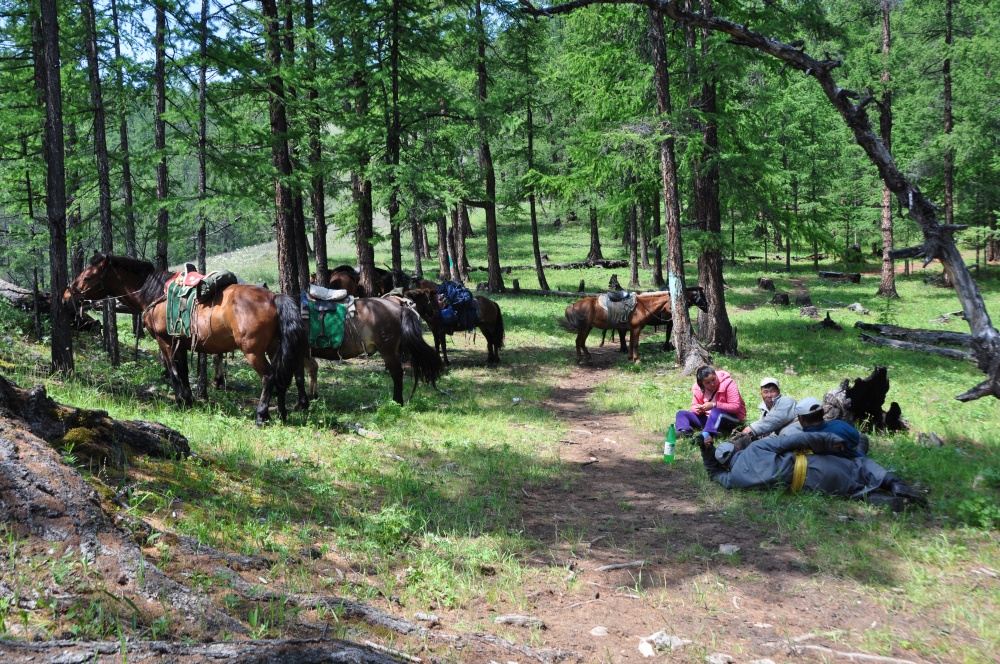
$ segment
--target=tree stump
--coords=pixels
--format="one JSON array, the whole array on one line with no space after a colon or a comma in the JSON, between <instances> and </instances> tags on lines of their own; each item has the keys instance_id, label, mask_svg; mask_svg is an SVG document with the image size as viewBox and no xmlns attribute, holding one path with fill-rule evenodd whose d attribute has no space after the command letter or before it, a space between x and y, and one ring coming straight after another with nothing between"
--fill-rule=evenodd
<instances>
[{"instance_id":1,"label":"tree stump","mask_svg":"<svg viewBox=\"0 0 1000 664\"><path fill-rule=\"evenodd\" d=\"M763 277L758 277L757 284L760 289L768 291L775 291L775 287L772 279Z\"/></svg>"},{"instance_id":2,"label":"tree stump","mask_svg":"<svg viewBox=\"0 0 1000 664\"><path fill-rule=\"evenodd\" d=\"M623 289L618 279L616 274L613 274L609 280L608 289L612 291L619 291L623 290Z\"/></svg>"},{"instance_id":3,"label":"tree stump","mask_svg":"<svg viewBox=\"0 0 1000 664\"><path fill-rule=\"evenodd\" d=\"M778 305L782 305L786 306L790 304L789 295L786 293L776 292L771 300L771 304Z\"/></svg>"},{"instance_id":4,"label":"tree stump","mask_svg":"<svg viewBox=\"0 0 1000 664\"><path fill-rule=\"evenodd\" d=\"M829 311L828 313L827 311L825 319L815 326L819 329L830 329L840 331L844 330L841 326L831 319Z\"/></svg>"},{"instance_id":5,"label":"tree stump","mask_svg":"<svg viewBox=\"0 0 1000 664\"><path fill-rule=\"evenodd\" d=\"M795 296L795 302L797 306L803 307L812 306L811 297L807 294L800 294Z\"/></svg>"},{"instance_id":6,"label":"tree stump","mask_svg":"<svg viewBox=\"0 0 1000 664\"><path fill-rule=\"evenodd\" d=\"M864 379L856 378L851 386L849 379L844 379L838 389L829 392L825 395L826 419L841 419L866 432L900 431L908 429L908 425L902 417L901 407L895 402L891 403L888 412L882 409L890 387L886 367L877 365L870 376Z\"/></svg>"}]
</instances>

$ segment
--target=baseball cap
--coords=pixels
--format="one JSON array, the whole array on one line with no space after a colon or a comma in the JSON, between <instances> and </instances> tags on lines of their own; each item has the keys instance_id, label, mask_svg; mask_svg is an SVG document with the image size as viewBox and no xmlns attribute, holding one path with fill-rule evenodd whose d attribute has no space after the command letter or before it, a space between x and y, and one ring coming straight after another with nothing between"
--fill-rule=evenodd
<instances>
[{"instance_id":1,"label":"baseball cap","mask_svg":"<svg viewBox=\"0 0 1000 664\"><path fill-rule=\"evenodd\" d=\"M718 462L724 465L728 465L732 458L732 457L736 450L734 444L730 442L725 442L718 446L715 451L715 457Z\"/></svg>"},{"instance_id":2,"label":"baseball cap","mask_svg":"<svg viewBox=\"0 0 1000 664\"><path fill-rule=\"evenodd\" d=\"M812 397L807 397L797 402L796 415L801 416L807 415L818 411L822 411L823 407L821 403L816 399Z\"/></svg>"},{"instance_id":3,"label":"baseball cap","mask_svg":"<svg viewBox=\"0 0 1000 664\"><path fill-rule=\"evenodd\" d=\"M760 385L761 389L762 388L769 385L773 385L780 389L779 381L775 378L771 377L766 377L761 380Z\"/></svg>"}]
</instances>

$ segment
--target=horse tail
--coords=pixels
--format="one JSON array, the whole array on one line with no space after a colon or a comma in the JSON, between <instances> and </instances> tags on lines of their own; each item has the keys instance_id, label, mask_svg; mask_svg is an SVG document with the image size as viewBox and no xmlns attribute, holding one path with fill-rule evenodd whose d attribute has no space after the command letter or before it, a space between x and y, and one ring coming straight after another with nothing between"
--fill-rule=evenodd
<instances>
[{"instance_id":1,"label":"horse tail","mask_svg":"<svg viewBox=\"0 0 1000 664\"><path fill-rule=\"evenodd\" d=\"M420 380L434 385L442 372L442 363L437 351L424 340L421 318L413 309L401 308L401 331L402 337L400 347L401 355L408 358L412 366L414 378L414 389Z\"/></svg>"},{"instance_id":2,"label":"horse tail","mask_svg":"<svg viewBox=\"0 0 1000 664\"><path fill-rule=\"evenodd\" d=\"M302 366L304 357L308 352L308 338L306 329L302 324L299 307L290 296L282 294L276 294L273 301L276 308L278 317L279 337L278 349L272 361L272 369L276 387L280 390L287 390L291 384L295 371Z\"/></svg>"},{"instance_id":3,"label":"horse tail","mask_svg":"<svg viewBox=\"0 0 1000 664\"><path fill-rule=\"evenodd\" d=\"M573 305L569 305L566 309L564 318L557 321L565 330L572 332L579 332L585 327L585 317L583 316L574 309Z\"/></svg>"}]
</instances>

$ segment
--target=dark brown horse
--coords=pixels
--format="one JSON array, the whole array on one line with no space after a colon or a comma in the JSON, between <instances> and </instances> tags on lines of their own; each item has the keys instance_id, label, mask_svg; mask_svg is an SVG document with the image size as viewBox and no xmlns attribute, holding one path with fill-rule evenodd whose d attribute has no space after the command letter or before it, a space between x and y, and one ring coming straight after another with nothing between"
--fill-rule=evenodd
<instances>
[{"instance_id":1,"label":"dark brown horse","mask_svg":"<svg viewBox=\"0 0 1000 664\"><path fill-rule=\"evenodd\" d=\"M598 304L598 297L588 297L577 301L566 308L564 317L558 321L563 328L577 333L576 342L577 362L591 362L591 357L585 343L592 329L596 327L603 330L610 329L606 310ZM638 361L638 345L641 331L646 325L665 321L670 312L671 304L671 295L667 290L648 293L636 294L636 305L623 328L630 332L629 360Z\"/></svg>"},{"instance_id":2,"label":"dark brown horse","mask_svg":"<svg viewBox=\"0 0 1000 664\"><path fill-rule=\"evenodd\" d=\"M487 364L493 366L500 362L499 351L504 345L505 332L502 313L497 303L483 296L474 296L480 310L477 325L487 342L488 353ZM404 296L414 302L418 313L427 322L435 341L435 348L441 353L445 365L449 364L446 347L446 336L451 333L442 326L439 304L435 288L421 288L404 291Z\"/></svg>"},{"instance_id":3,"label":"dark brown horse","mask_svg":"<svg viewBox=\"0 0 1000 664\"><path fill-rule=\"evenodd\" d=\"M346 290L349 296L359 296L359 283L360 277L355 268L349 265L341 265L330 270L330 279L328 285L329 288Z\"/></svg>"},{"instance_id":4,"label":"dark brown horse","mask_svg":"<svg viewBox=\"0 0 1000 664\"><path fill-rule=\"evenodd\" d=\"M378 353L382 358L393 382L393 401L403 404L403 362L410 361L414 377L414 392L419 381L435 384L442 371L441 361L434 349L423 339L420 318L415 311L387 298L360 298L355 301L357 315L345 319L343 340L339 348L311 349L312 357L331 360L340 360ZM310 394L317 396L317 366L314 360L307 364L310 380Z\"/></svg>"},{"instance_id":5,"label":"dark brown horse","mask_svg":"<svg viewBox=\"0 0 1000 664\"><path fill-rule=\"evenodd\" d=\"M708 312L708 302L702 286L686 287L685 294L688 308L696 306L704 312ZM646 324L657 326L663 325L667 328L663 347L664 351L673 350L674 347L670 340L673 327L672 315L669 311L657 315ZM617 331L620 341L620 351L624 353L628 351L625 342L624 330L611 329L612 342ZM603 330L601 346L604 345L608 330Z\"/></svg>"},{"instance_id":6,"label":"dark brown horse","mask_svg":"<svg viewBox=\"0 0 1000 664\"><path fill-rule=\"evenodd\" d=\"M296 369L302 366L308 349L307 335L302 325L297 304L288 296L276 294L258 286L234 284L216 292L209 302L196 305L191 317L192 337L172 337L167 332L165 285L177 274L156 269L150 262L118 256L96 254L86 269L77 276L63 294L67 303L115 298L142 311L144 326L158 343L179 404L194 405L188 377L187 352L191 350L212 354L241 350L262 381L263 387L256 411L257 425L269 419L268 409L272 392L277 393L278 413L283 422L286 418L285 395Z\"/></svg>"}]
</instances>

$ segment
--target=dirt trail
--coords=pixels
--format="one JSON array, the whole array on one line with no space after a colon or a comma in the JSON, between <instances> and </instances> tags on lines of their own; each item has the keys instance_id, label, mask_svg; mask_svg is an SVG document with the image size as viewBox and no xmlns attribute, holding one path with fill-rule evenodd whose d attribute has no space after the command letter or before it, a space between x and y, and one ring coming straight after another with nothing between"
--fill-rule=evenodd
<instances>
[{"instance_id":1,"label":"dirt trail","mask_svg":"<svg viewBox=\"0 0 1000 664\"><path fill-rule=\"evenodd\" d=\"M656 436L632 430L627 414L594 415L587 399L619 356L617 349L601 348L594 351L594 365L577 367L542 405L560 415L569 430L560 453L565 464L581 468L578 481L561 485L529 488L522 510L526 532L549 547L536 561L540 564L558 564L566 568L565 578L535 582L528 590L531 605L512 611L511 607L482 605L480 621L498 613L525 613L542 619L547 627L539 634L544 647L575 652L585 662L678 661L704 662L705 655L726 653L739 663L765 659L807 661L822 654L815 650L791 652L788 644L827 646L839 651L863 652L864 631L894 619L859 584L815 572L806 555L792 548L780 533L773 533L708 509L689 478L657 457ZM640 639L662 630L692 642L674 652L659 650L654 660L646 660L638 649ZM646 560L643 567L599 572L599 566ZM722 543L740 546L738 562L717 553ZM816 635L840 630L837 643ZM590 633L597 626L607 629L606 637ZM509 638L517 640L516 627Z\"/></svg>"}]
</instances>

